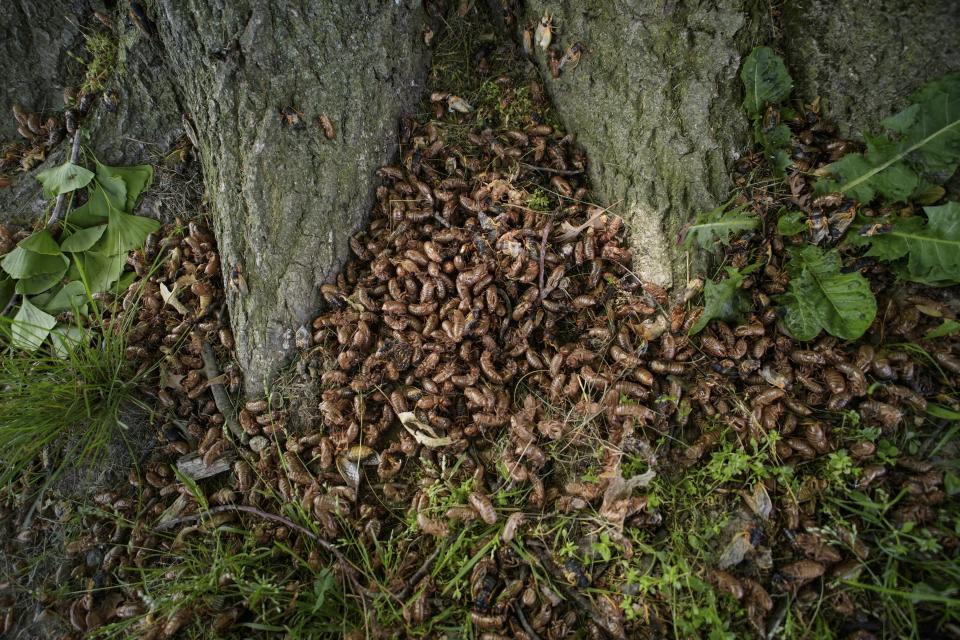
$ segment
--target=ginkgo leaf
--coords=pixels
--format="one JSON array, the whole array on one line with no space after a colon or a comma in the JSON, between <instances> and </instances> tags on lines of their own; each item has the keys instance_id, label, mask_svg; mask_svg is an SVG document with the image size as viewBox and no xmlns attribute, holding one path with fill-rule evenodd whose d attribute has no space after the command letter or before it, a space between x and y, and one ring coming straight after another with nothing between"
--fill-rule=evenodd
<instances>
[{"instance_id":1,"label":"ginkgo leaf","mask_svg":"<svg viewBox=\"0 0 960 640\"><path fill-rule=\"evenodd\" d=\"M66 219L69 224L77 227L84 228L105 223L108 219L108 213L110 208L110 204L107 199L106 192L102 189L90 189L88 192L88 199L86 203L74 209L67 215Z\"/></svg>"},{"instance_id":2,"label":"ginkgo leaf","mask_svg":"<svg viewBox=\"0 0 960 640\"><path fill-rule=\"evenodd\" d=\"M69 264L66 257L62 254L54 255L41 254L29 251L18 245L0 261L0 266L11 276L17 279L30 278L35 276L59 272L63 266Z\"/></svg>"},{"instance_id":3,"label":"ginkgo leaf","mask_svg":"<svg viewBox=\"0 0 960 640\"><path fill-rule=\"evenodd\" d=\"M61 253L61 250L57 243L48 230L45 228L33 233L18 244L22 248L32 252L47 255L57 255Z\"/></svg>"},{"instance_id":4,"label":"ginkgo leaf","mask_svg":"<svg viewBox=\"0 0 960 640\"><path fill-rule=\"evenodd\" d=\"M108 291L121 275L126 263L126 254L106 255L90 250L74 255L74 261L80 278L84 280L91 293L96 293Z\"/></svg>"},{"instance_id":5,"label":"ginkgo leaf","mask_svg":"<svg viewBox=\"0 0 960 640\"><path fill-rule=\"evenodd\" d=\"M50 332L51 343L56 357L66 358L75 347L85 340L88 334L86 330L78 326L73 326L62 325L54 327Z\"/></svg>"},{"instance_id":6,"label":"ginkgo leaf","mask_svg":"<svg viewBox=\"0 0 960 640\"><path fill-rule=\"evenodd\" d=\"M108 255L126 254L130 251L140 247L144 244L148 235L160 228L160 223L155 220L140 216L135 216L111 209L109 213L109 220L106 231L103 236L94 247L95 251Z\"/></svg>"},{"instance_id":7,"label":"ginkgo leaf","mask_svg":"<svg viewBox=\"0 0 960 640\"><path fill-rule=\"evenodd\" d=\"M74 280L65 284L48 300L41 303L34 298L34 302L45 311L52 314L56 314L81 308L88 300L86 291L82 282L78 280Z\"/></svg>"},{"instance_id":8,"label":"ginkgo leaf","mask_svg":"<svg viewBox=\"0 0 960 640\"><path fill-rule=\"evenodd\" d=\"M23 295L33 295L42 293L50 289L60 282L67 270L67 266L65 264L62 269L56 272L26 278L18 279L16 286L16 293Z\"/></svg>"},{"instance_id":9,"label":"ginkgo leaf","mask_svg":"<svg viewBox=\"0 0 960 640\"><path fill-rule=\"evenodd\" d=\"M5 309L15 292L15 281L7 276L0 274L0 309Z\"/></svg>"},{"instance_id":10,"label":"ginkgo leaf","mask_svg":"<svg viewBox=\"0 0 960 640\"><path fill-rule=\"evenodd\" d=\"M38 173L36 177L43 186L44 196L48 198L54 197L62 193L68 193L87 186L94 177L95 173L83 167L69 162L47 169Z\"/></svg>"},{"instance_id":11,"label":"ginkgo leaf","mask_svg":"<svg viewBox=\"0 0 960 640\"><path fill-rule=\"evenodd\" d=\"M96 226L80 229L66 237L60 245L60 249L65 252L81 252L90 249L103 235L107 225L103 224Z\"/></svg>"},{"instance_id":12,"label":"ginkgo leaf","mask_svg":"<svg viewBox=\"0 0 960 640\"><path fill-rule=\"evenodd\" d=\"M122 209L129 213L133 211L138 197L152 185L154 174L153 166L147 165L138 165L126 167L112 167L97 162L97 179L109 182L118 179L124 183L125 203Z\"/></svg>"},{"instance_id":13,"label":"ginkgo leaf","mask_svg":"<svg viewBox=\"0 0 960 640\"><path fill-rule=\"evenodd\" d=\"M56 324L56 319L51 315L34 306L28 298L23 298L20 308L13 320L11 328L12 343L14 347L28 351L34 351L43 343L50 331Z\"/></svg>"}]
</instances>

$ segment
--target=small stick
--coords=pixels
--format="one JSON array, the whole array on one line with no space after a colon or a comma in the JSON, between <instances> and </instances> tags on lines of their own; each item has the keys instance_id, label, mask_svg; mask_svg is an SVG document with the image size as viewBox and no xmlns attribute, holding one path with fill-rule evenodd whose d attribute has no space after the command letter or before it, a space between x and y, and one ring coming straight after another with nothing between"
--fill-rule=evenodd
<instances>
[{"instance_id":1,"label":"small stick","mask_svg":"<svg viewBox=\"0 0 960 640\"><path fill-rule=\"evenodd\" d=\"M67 193L60 193L57 197L56 203L53 211L47 223L47 228L51 228L59 222L60 218L64 215L67 204ZM70 163L76 164L79 155L80 143L80 128L75 131L73 139L70 159Z\"/></svg>"},{"instance_id":2,"label":"small stick","mask_svg":"<svg viewBox=\"0 0 960 640\"><path fill-rule=\"evenodd\" d=\"M570 176L582 174L583 170L564 170L547 167L532 165L520 162L519 165L525 168L536 171L564 176Z\"/></svg>"},{"instance_id":3,"label":"small stick","mask_svg":"<svg viewBox=\"0 0 960 640\"><path fill-rule=\"evenodd\" d=\"M544 280L545 262L546 248L549 237L551 224L548 221L544 228L541 241L541 249L539 259L539 286L538 301L542 302L544 295Z\"/></svg>"},{"instance_id":4,"label":"small stick","mask_svg":"<svg viewBox=\"0 0 960 640\"><path fill-rule=\"evenodd\" d=\"M529 635L532 640L541 640L540 636L538 635L530 625L522 611L522 608L515 601L512 606L519 621L525 632Z\"/></svg>"},{"instance_id":5,"label":"small stick","mask_svg":"<svg viewBox=\"0 0 960 640\"><path fill-rule=\"evenodd\" d=\"M243 444L248 443L248 436L240 425L234 412L234 408L222 383L217 381L220 375L219 367L213 349L205 340L202 344L202 357L204 365L204 373L218 409L224 417L225 423L232 434Z\"/></svg>"},{"instance_id":6,"label":"small stick","mask_svg":"<svg viewBox=\"0 0 960 640\"><path fill-rule=\"evenodd\" d=\"M433 552L429 555L421 566L407 582L407 585L395 596L397 600L402 601L408 596L410 592L431 569L433 564L440 553L442 548L446 546L446 543L437 546Z\"/></svg>"}]
</instances>

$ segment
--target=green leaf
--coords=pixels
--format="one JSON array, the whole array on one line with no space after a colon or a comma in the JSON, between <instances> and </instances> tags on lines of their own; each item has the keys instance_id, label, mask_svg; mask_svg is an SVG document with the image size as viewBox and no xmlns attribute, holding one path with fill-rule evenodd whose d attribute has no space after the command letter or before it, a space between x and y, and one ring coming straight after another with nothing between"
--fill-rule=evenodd
<instances>
[{"instance_id":1,"label":"green leaf","mask_svg":"<svg viewBox=\"0 0 960 640\"><path fill-rule=\"evenodd\" d=\"M60 282L67 270L65 265L60 271L52 273L40 275L28 278L24 278L17 281L16 292L22 295L33 295L41 293L51 288Z\"/></svg>"},{"instance_id":2,"label":"green leaf","mask_svg":"<svg viewBox=\"0 0 960 640\"><path fill-rule=\"evenodd\" d=\"M750 214L741 206L735 208L729 211L725 211L726 203L709 212L699 215L688 229L684 241L684 246L689 247L695 241L702 248L710 249L718 242L724 245L729 245L730 235L754 229L760 225L758 218Z\"/></svg>"},{"instance_id":3,"label":"green leaf","mask_svg":"<svg viewBox=\"0 0 960 640\"><path fill-rule=\"evenodd\" d=\"M943 286L960 283L960 203L949 202L942 206L925 208L926 220L921 216L894 219L889 231L869 236L851 236L852 245L870 244L870 250L865 254L886 261L897 261L906 256L907 262L898 271L904 279L935 286Z\"/></svg>"},{"instance_id":4,"label":"green leaf","mask_svg":"<svg viewBox=\"0 0 960 640\"><path fill-rule=\"evenodd\" d=\"M106 255L92 251L88 251L74 255L74 259L81 274L80 276L86 283L91 293L98 293L108 291L121 275L126 263L126 254Z\"/></svg>"},{"instance_id":5,"label":"green leaf","mask_svg":"<svg viewBox=\"0 0 960 640\"><path fill-rule=\"evenodd\" d=\"M690 330L691 336L699 333L713 319L736 321L748 310L749 302L740 287L746 275L731 267L726 267L728 278L718 283L710 281L706 282L704 288L704 310L697 322Z\"/></svg>"},{"instance_id":6,"label":"green leaf","mask_svg":"<svg viewBox=\"0 0 960 640\"><path fill-rule=\"evenodd\" d=\"M78 326L60 325L51 330L50 335L51 341L55 355L61 358L65 358L69 356L70 352L86 338L88 334L86 330Z\"/></svg>"},{"instance_id":7,"label":"green leaf","mask_svg":"<svg viewBox=\"0 0 960 640\"><path fill-rule=\"evenodd\" d=\"M926 410L929 415L943 419L951 420L955 421L960 420L960 413L957 412L945 406L934 403L928 403Z\"/></svg>"},{"instance_id":8,"label":"green leaf","mask_svg":"<svg viewBox=\"0 0 960 640\"><path fill-rule=\"evenodd\" d=\"M58 255L62 252L56 241L46 228L32 234L17 244L22 248L32 252L47 255Z\"/></svg>"},{"instance_id":9,"label":"green leaf","mask_svg":"<svg viewBox=\"0 0 960 640\"><path fill-rule=\"evenodd\" d=\"M920 107L918 104L913 104L900 112L881 121L883 128L896 133L906 133L916 120Z\"/></svg>"},{"instance_id":10,"label":"green leaf","mask_svg":"<svg viewBox=\"0 0 960 640\"><path fill-rule=\"evenodd\" d=\"M108 214L110 207L105 190L101 188L88 189L88 199L86 203L74 209L67 215L66 219L68 223L77 227L84 228L105 223L108 219Z\"/></svg>"},{"instance_id":11,"label":"green leaf","mask_svg":"<svg viewBox=\"0 0 960 640\"><path fill-rule=\"evenodd\" d=\"M785 236L791 236L799 234L807 230L806 215L803 211L790 211L782 214L778 217L777 229L779 234Z\"/></svg>"},{"instance_id":12,"label":"green leaf","mask_svg":"<svg viewBox=\"0 0 960 640\"><path fill-rule=\"evenodd\" d=\"M34 306L29 299L24 298L11 326L12 336L12 343L14 347L28 351L34 351L43 343L52 328L57 324L54 317Z\"/></svg>"},{"instance_id":13,"label":"green leaf","mask_svg":"<svg viewBox=\"0 0 960 640\"><path fill-rule=\"evenodd\" d=\"M893 201L904 201L923 183L922 178L929 178L937 182L944 182L955 172L960 161L960 75L951 75L927 85L911 97L913 105L903 112L884 121L884 125L894 134L894 138L864 136L868 143L866 154L849 154L826 168L837 179L817 181L816 192L840 192L866 203L878 195Z\"/></svg>"},{"instance_id":14,"label":"green leaf","mask_svg":"<svg viewBox=\"0 0 960 640\"><path fill-rule=\"evenodd\" d=\"M782 59L778 56L769 47L756 47L745 61L740 75L745 88L744 109L751 115L759 115L767 103L779 103L789 96L792 86L792 82Z\"/></svg>"},{"instance_id":15,"label":"green leaf","mask_svg":"<svg viewBox=\"0 0 960 640\"><path fill-rule=\"evenodd\" d=\"M945 319L940 326L927 332L924 336L924 339L929 340L949 335L960 332L960 323L952 319Z\"/></svg>"},{"instance_id":16,"label":"green leaf","mask_svg":"<svg viewBox=\"0 0 960 640\"><path fill-rule=\"evenodd\" d=\"M63 265L68 263L67 259L63 254L53 255L46 255L33 252L17 246L0 261L0 266L12 277L18 279L29 278L40 275L59 272Z\"/></svg>"},{"instance_id":17,"label":"green leaf","mask_svg":"<svg viewBox=\"0 0 960 640\"><path fill-rule=\"evenodd\" d=\"M80 229L66 237L62 242L60 248L65 252L79 252L88 250L100 239L106 229L107 225L103 224L92 227Z\"/></svg>"},{"instance_id":18,"label":"green leaf","mask_svg":"<svg viewBox=\"0 0 960 640\"><path fill-rule=\"evenodd\" d=\"M109 220L105 234L94 246L95 251L108 255L125 254L134 249L141 247L145 242L148 235L160 228L160 223L155 220L140 216L135 216L111 209L109 213Z\"/></svg>"},{"instance_id":19,"label":"green leaf","mask_svg":"<svg viewBox=\"0 0 960 640\"><path fill-rule=\"evenodd\" d=\"M61 165L44 170L37 174L37 180L43 185L44 197L49 198L54 197L62 193L68 193L87 186L94 177L94 173L85 168L67 161Z\"/></svg>"},{"instance_id":20,"label":"green leaf","mask_svg":"<svg viewBox=\"0 0 960 640\"><path fill-rule=\"evenodd\" d=\"M127 200L126 184L121 177L110 175L100 175L100 167L103 165L98 165L98 174L91 191L100 191L111 207L118 210L123 211L127 210L126 204Z\"/></svg>"},{"instance_id":21,"label":"green leaf","mask_svg":"<svg viewBox=\"0 0 960 640\"><path fill-rule=\"evenodd\" d=\"M792 250L786 266L791 279L788 291L779 299L786 313L784 320L786 328L795 339L803 341L812 340L823 330L842 339L851 340L859 338L869 327L876 314L876 301L865 278L858 273L841 273L841 262L839 254L836 250L825 253L815 246L808 246L798 250Z\"/></svg>"},{"instance_id":22,"label":"green leaf","mask_svg":"<svg viewBox=\"0 0 960 640\"><path fill-rule=\"evenodd\" d=\"M34 303L41 307L48 313L55 314L82 308L88 300L84 284L79 280L74 280L67 283L61 288L48 300L43 302L42 304L35 299Z\"/></svg>"},{"instance_id":23,"label":"green leaf","mask_svg":"<svg viewBox=\"0 0 960 640\"><path fill-rule=\"evenodd\" d=\"M125 212L132 212L139 196L152 185L154 174L153 166L147 165L140 165L125 167L111 167L97 162L97 179L112 184L113 180L119 179L124 183L125 201L125 206L121 207Z\"/></svg>"}]
</instances>

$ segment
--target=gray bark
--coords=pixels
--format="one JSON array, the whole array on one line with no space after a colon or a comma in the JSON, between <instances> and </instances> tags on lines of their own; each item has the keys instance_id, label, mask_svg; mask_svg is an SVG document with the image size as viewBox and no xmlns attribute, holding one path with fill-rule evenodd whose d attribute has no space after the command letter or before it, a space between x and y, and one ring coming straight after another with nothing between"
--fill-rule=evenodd
<instances>
[{"instance_id":1,"label":"gray bark","mask_svg":"<svg viewBox=\"0 0 960 640\"><path fill-rule=\"evenodd\" d=\"M80 14L87 3L68 0L4 0L0 14L0 102L3 116L0 120L0 139L19 139L16 123L10 115L10 107L16 102L33 111L44 112L62 110L64 81L69 70L78 71L80 65L67 53L81 46L82 37L79 27Z\"/></svg>"},{"instance_id":2,"label":"gray bark","mask_svg":"<svg viewBox=\"0 0 960 640\"><path fill-rule=\"evenodd\" d=\"M294 334L317 311L319 284L333 277L348 255L348 239L363 223L373 201L372 173L395 153L397 120L419 97L428 62L421 35L426 18L415 2L292 2L189 0L158 0L157 22L171 69L196 123L202 163L215 221L239 363L245 372L248 391L259 392L295 350ZM336 138L328 141L315 119L325 113L335 126ZM303 113L297 126L286 125L280 109L288 107Z\"/></svg>"},{"instance_id":3,"label":"gray bark","mask_svg":"<svg viewBox=\"0 0 960 640\"><path fill-rule=\"evenodd\" d=\"M636 270L644 279L665 285L686 280L685 256L675 243L679 229L693 214L712 208L729 196L728 166L747 145L746 124L740 105L742 94L738 75L741 58L755 45L761 11L750 2L723 0L712 2L581 2L577 0L529 0L519 26L535 26L546 11L552 12L556 30L553 40L564 51L576 41L586 46L578 67L564 70L558 79L551 78L545 53L537 47L534 55L557 111L588 153L592 184L630 227Z\"/></svg>"},{"instance_id":4,"label":"gray bark","mask_svg":"<svg viewBox=\"0 0 960 640\"><path fill-rule=\"evenodd\" d=\"M949 72L960 71L960 5L954 0L876 0L866 3L855 0L798 0L784 4L784 44L796 88L795 94L808 100L821 95L825 113L839 125L843 134L853 136L877 130L879 121L906 106L908 96L925 83Z\"/></svg>"}]
</instances>

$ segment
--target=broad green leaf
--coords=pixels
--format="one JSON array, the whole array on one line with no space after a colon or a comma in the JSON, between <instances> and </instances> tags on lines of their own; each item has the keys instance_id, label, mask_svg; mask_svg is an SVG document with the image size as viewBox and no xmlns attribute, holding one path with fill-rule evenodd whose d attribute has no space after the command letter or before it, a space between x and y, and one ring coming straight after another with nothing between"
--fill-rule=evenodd
<instances>
[{"instance_id":1,"label":"broad green leaf","mask_svg":"<svg viewBox=\"0 0 960 640\"><path fill-rule=\"evenodd\" d=\"M87 251L79 254L74 254L74 259L81 277L86 283L91 293L98 293L108 291L121 275L126 263L126 254L106 255L92 251Z\"/></svg>"},{"instance_id":2,"label":"broad green leaf","mask_svg":"<svg viewBox=\"0 0 960 640\"><path fill-rule=\"evenodd\" d=\"M930 340L960 332L960 322L950 319L944 319L940 326L929 331L924 335L924 339Z\"/></svg>"},{"instance_id":3,"label":"broad green leaf","mask_svg":"<svg viewBox=\"0 0 960 640\"><path fill-rule=\"evenodd\" d=\"M69 224L74 225L81 228L85 228L107 222L110 205L106 196L106 192L102 189L96 188L88 190L88 199L86 203L74 209L68 214L66 219Z\"/></svg>"},{"instance_id":4,"label":"broad green leaf","mask_svg":"<svg viewBox=\"0 0 960 640\"><path fill-rule=\"evenodd\" d=\"M729 211L725 211L726 205L722 205L713 210L698 216L692 225L688 228L683 245L689 247L694 241L702 248L710 249L718 242L724 245L729 244L731 234L735 234L757 228L760 224L758 218L748 213L741 207L737 207Z\"/></svg>"},{"instance_id":5,"label":"broad green leaf","mask_svg":"<svg viewBox=\"0 0 960 640\"><path fill-rule=\"evenodd\" d=\"M77 279L67 283L61 288L48 300L41 302L34 298L34 303L48 313L55 314L81 308L88 300L85 288L82 282Z\"/></svg>"},{"instance_id":6,"label":"broad green leaf","mask_svg":"<svg viewBox=\"0 0 960 640\"><path fill-rule=\"evenodd\" d=\"M691 336L699 333L713 319L732 321L739 320L748 309L749 303L744 293L740 288L746 274L731 267L727 267L728 278L718 283L710 281L706 282L704 288L704 310L697 322L690 330Z\"/></svg>"},{"instance_id":7,"label":"broad green leaf","mask_svg":"<svg viewBox=\"0 0 960 640\"><path fill-rule=\"evenodd\" d=\"M886 129L893 132L902 134L907 132L916 120L920 107L918 104L913 104L900 112L881 121L881 125Z\"/></svg>"},{"instance_id":8,"label":"broad green leaf","mask_svg":"<svg viewBox=\"0 0 960 640\"><path fill-rule=\"evenodd\" d=\"M826 168L837 179L817 181L816 189L817 193L840 192L866 203L878 195L894 201L905 201L922 183L922 177L942 183L955 172L960 161L960 75L951 75L927 85L911 97L913 105L903 112L885 120L884 124L893 134L893 138L864 136L868 143L866 154L849 154Z\"/></svg>"},{"instance_id":9,"label":"broad green leaf","mask_svg":"<svg viewBox=\"0 0 960 640\"><path fill-rule=\"evenodd\" d=\"M50 333L51 341L55 355L61 358L65 358L69 356L70 352L88 336L87 331L78 326L59 325L52 329Z\"/></svg>"},{"instance_id":10,"label":"broad green leaf","mask_svg":"<svg viewBox=\"0 0 960 640\"><path fill-rule=\"evenodd\" d=\"M935 286L943 286L960 283L960 203L950 202L942 206L925 208L926 220L921 216L894 219L889 232L866 236L851 236L852 244L860 245L870 243L870 249L866 255L887 261L897 261L906 257L906 264L898 271L904 279Z\"/></svg>"},{"instance_id":11,"label":"broad green leaf","mask_svg":"<svg viewBox=\"0 0 960 640\"><path fill-rule=\"evenodd\" d=\"M13 347L30 351L34 351L43 343L49 332L56 324L55 318L51 315L34 306L29 299L24 298L21 303L20 309L14 318L11 326Z\"/></svg>"},{"instance_id":12,"label":"broad green leaf","mask_svg":"<svg viewBox=\"0 0 960 640\"><path fill-rule=\"evenodd\" d=\"M116 284L115 290L119 292L124 292L136 281L138 277L135 271L124 271Z\"/></svg>"},{"instance_id":13,"label":"broad green leaf","mask_svg":"<svg viewBox=\"0 0 960 640\"><path fill-rule=\"evenodd\" d=\"M759 115L767 103L779 103L789 96L792 86L792 82L782 59L778 56L769 47L756 47L746 59L740 74L745 89L744 108L750 115Z\"/></svg>"},{"instance_id":14,"label":"broad green leaf","mask_svg":"<svg viewBox=\"0 0 960 640\"><path fill-rule=\"evenodd\" d=\"M791 236L799 234L807 230L806 215L803 211L790 211L784 213L779 216L777 226L778 234L786 236Z\"/></svg>"},{"instance_id":15,"label":"broad green leaf","mask_svg":"<svg viewBox=\"0 0 960 640\"><path fill-rule=\"evenodd\" d=\"M68 193L87 186L94 177L94 173L85 168L69 162L44 170L37 174L37 179L43 186L44 196L48 198L54 197L62 193Z\"/></svg>"},{"instance_id":16,"label":"broad green leaf","mask_svg":"<svg viewBox=\"0 0 960 640\"><path fill-rule=\"evenodd\" d=\"M57 243L48 230L45 228L35 232L20 242L19 246L26 250L45 255L57 255L61 253L60 248Z\"/></svg>"},{"instance_id":17,"label":"broad green leaf","mask_svg":"<svg viewBox=\"0 0 960 640\"><path fill-rule=\"evenodd\" d=\"M67 270L67 266L65 264L62 269L57 272L35 276L18 280L16 286L16 292L22 295L33 295L41 293L48 290L60 282Z\"/></svg>"},{"instance_id":18,"label":"broad green leaf","mask_svg":"<svg viewBox=\"0 0 960 640\"><path fill-rule=\"evenodd\" d=\"M108 255L125 254L134 249L141 247L145 242L148 235L160 228L160 223L155 220L140 216L135 216L111 209L109 215L109 220L105 234L94 246L95 251Z\"/></svg>"},{"instance_id":19,"label":"broad green leaf","mask_svg":"<svg viewBox=\"0 0 960 640\"><path fill-rule=\"evenodd\" d=\"M46 255L33 252L17 246L0 261L0 266L12 277L18 279L29 278L40 275L54 273L58 273L64 264L68 264L67 259L64 255Z\"/></svg>"},{"instance_id":20,"label":"broad green leaf","mask_svg":"<svg viewBox=\"0 0 960 640\"><path fill-rule=\"evenodd\" d=\"M795 339L803 341L812 340L823 330L842 339L851 340L859 338L869 327L876 314L876 302L866 279L858 273L841 273L841 260L837 251L823 252L814 245L790 252L790 258L786 266L791 278L788 291L779 299L786 313L784 320L785 326Z\"/></svg>"},{"instance_id":21,"label":"broad green leaf","mask_svg":"<svg viewBox=\"0 0 960 640\"><path fill-rule=\"evenodd\" d=\"M128 213L133 211L139 196L152 185L154 174L153 166L147 165L140 165L125 167L111 167L97 162L97 179L108 181L119 178L125 185L125 206L121 208Z\"/></svg>"},{"instance_id":22,"label":"broad green leaf","mask_svg":"<svg viewBox=\"0 0 960 640\"><path fill-rule=\"evenodd\" d=\"M65 252L79 252L88 250L101 238L107 226L102 224L92 227L81 229L71 234L62 241L60 249Z\"/></svg>"},{"instance_id":23,"label":"broad green leaf","mask_svg":"<svg viewBox=\"0 0 960 640\"><path fill-rule=\"evenodd\" d=\"M92 186L91 191L98 191L102 192L105 198L112 208L122 211L126 211L127 196L126 189L126 185L121 177L113 175L101 175L99 166L103 166L98 164L98 172L97 177Z\"/></svg>"}]
</instances>

